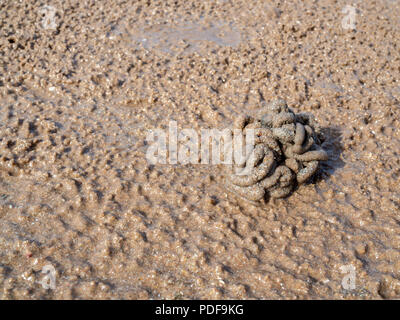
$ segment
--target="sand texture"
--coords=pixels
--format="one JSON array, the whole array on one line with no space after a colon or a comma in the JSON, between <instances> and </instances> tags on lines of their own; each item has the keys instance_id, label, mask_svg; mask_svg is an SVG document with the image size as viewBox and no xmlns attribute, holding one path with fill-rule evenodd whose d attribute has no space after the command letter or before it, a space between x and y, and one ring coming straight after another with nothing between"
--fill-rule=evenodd
<instances>
[{"instance_id":1,"label":"sand texture","mask_svg":"<svg viewBox=\"0 0 400 320\"><path fill-rule=\"evenodd\" d=\"M324 299L400 299L400 2L395 0L357 1L246 1L238 0L172 1L0 0L0 299L7 299ZM168 128L170 121L176 121L179 128L192 128L199 132L205 128L228 129L241 114L256 114L262 105L278 98L284 99L296 114L312 112L323 136L321 146L330 159L319 162L319 171L307 182L297 187L289 197L271 200L258 207L226 191L222 165L180 164L149 164L146 158L148 130ZM55 267L56 289L43 288L43 266ZM347 289L343 281L349 266L354 268L355 286Z\"/></svg>"}]
</instances>

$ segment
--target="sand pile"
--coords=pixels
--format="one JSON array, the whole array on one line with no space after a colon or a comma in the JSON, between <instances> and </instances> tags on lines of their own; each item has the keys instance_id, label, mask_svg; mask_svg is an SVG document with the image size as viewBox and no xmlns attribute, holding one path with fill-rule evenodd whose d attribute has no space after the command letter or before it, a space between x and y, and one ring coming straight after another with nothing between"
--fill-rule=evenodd
<instances>
[{"instance_id":1,"label":"sand pile","mask_svg":"<svg viewBox=\"0 0 400 320\"><path fill-rule=\"evenodd\" d=\"M199 299L400 298L400 82L400 2L391 0L247 1L169 0L161 1L0 0L0 299L118 299ZM249 177L230 176L230 186L251 200L289 195L256 207L226 191L222 165L182 164L150 164L146 159L148 131L168 128L172 119L180 127L194 130L231 128L233 118L240 131L252 126L261 133L249 167L253 170ZM56 271L56 289L44 289L41 284L49 265ZM341 283L354 269L355 287L346 288ZM283 104L268 106L262 103L282 97L290 108ZM315 121L303 113L313 113Z\"/></svg>"},{"instance_id":2,"label":"sand pile","mask_svg":"<svg viewBox=\"0 0 400 320\"><path fill-rule=\"evenodd\" d=\"M241 116L235 122L234 127L245 132L249 129L254 129L255 141L254 149L247 159L241 164L233 165L233 172L227 176L227 188L244 198L254 203L264 200L266 195L275 198L282 198L288 196L295 186L305 182L317 172L319 161L328 160L328 155L320 146L320 141L314 129L314 119L312 115L307 113L296 114L289 109L285 101L277 100L261 108L257 113L257 117ZM242 172L250 168L249 172Z\"/></svg>"}]
</instances>

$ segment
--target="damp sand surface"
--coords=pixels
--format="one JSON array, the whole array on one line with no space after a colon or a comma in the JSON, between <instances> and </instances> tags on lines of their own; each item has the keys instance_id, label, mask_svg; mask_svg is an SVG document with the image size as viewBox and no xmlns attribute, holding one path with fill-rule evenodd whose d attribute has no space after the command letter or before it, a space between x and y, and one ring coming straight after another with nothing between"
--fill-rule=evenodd
<instances>
[{"instance_id":1,"label":"damp sand surface","mask_svg":"<svg viewBox=\"0 0 400 320\"><path fill-rule=\"evenodd\" d=\"M94 1L49 1L43 12L43 2L2 0L0 9L0 299L345 299L400 298L400 50L399 28L400 6L398 1L353 1L355 29L349 27L347 1L272 1L267 4L257 1ZM240 114L257 112L260 103L282 97L295 112L313 112L326 137L322 146L329 154L329 160L321 164L319 174L309 183L301 186L288 198L271 201L263 206L254 206L227 192L223 186L222 166L200 165L150 165L146 159L146 134L154 128L167 129L171 119L177 121L179 128L228 128ZM41 269L49 264L55 268L56 289L46 289L40 284L44 276ZM343 278L353 266L355 271L355 287L342 286Z\"/></svg>"}]
</instances>

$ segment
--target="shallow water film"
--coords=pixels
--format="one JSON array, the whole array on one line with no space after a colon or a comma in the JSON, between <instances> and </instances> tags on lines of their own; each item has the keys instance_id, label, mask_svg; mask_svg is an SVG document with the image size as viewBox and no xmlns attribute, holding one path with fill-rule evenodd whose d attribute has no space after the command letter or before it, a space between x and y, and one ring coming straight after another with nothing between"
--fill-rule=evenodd
<instances>
[{"instance_id":1,"label":"shallow water film","mask_svg":"<svg viewBox=\"0 0 400 320\"><path fill-rule=\"evenodd\" d=\"M400 36L400 3L396 1L267 1L81 1L1 0L0 5L0 299L11 299L391 299L400 298ZM313 113L324 137L321 146L330 159L320 162L318 173L287 197L256 206L230 193L224 186L224 164L149 163L146 157L149 145L147 138L151 130L168 130L170 121L176 121L179 130L187 128L196 130L230 128L239 115L256 113L261 105L282 97L295 113Z\"/></svg>"}]
</instances>

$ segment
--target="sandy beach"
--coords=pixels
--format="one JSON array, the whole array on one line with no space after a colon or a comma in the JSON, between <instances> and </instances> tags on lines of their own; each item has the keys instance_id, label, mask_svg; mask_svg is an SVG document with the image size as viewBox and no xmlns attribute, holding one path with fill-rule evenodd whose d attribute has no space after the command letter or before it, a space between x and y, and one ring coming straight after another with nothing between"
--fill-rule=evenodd
<instances>
[{"instance_id":1,"label":"sandy beach","mask_svg":"<svg viewBox=\"0 0 400 320\"><path fill-rule=\"evenodd\" d=\"M248 1L236 0L174 1L0 0L0 299L400 299L400 2L393 0ZM167 130L172 120L181 129L188 128L196 130L229 128L240 115L256 113L261 104L282 98L293 111L312 113L324 136L322 146L330 160L320 162L318 173L308 182L298 187L287 197L256 206L230 193L224 186L224 165L171 163L151 164L146 157L148 132L155 129ZM48 287L46 269L52 272L54 286Z\"/></svg>"}]
</instances>

